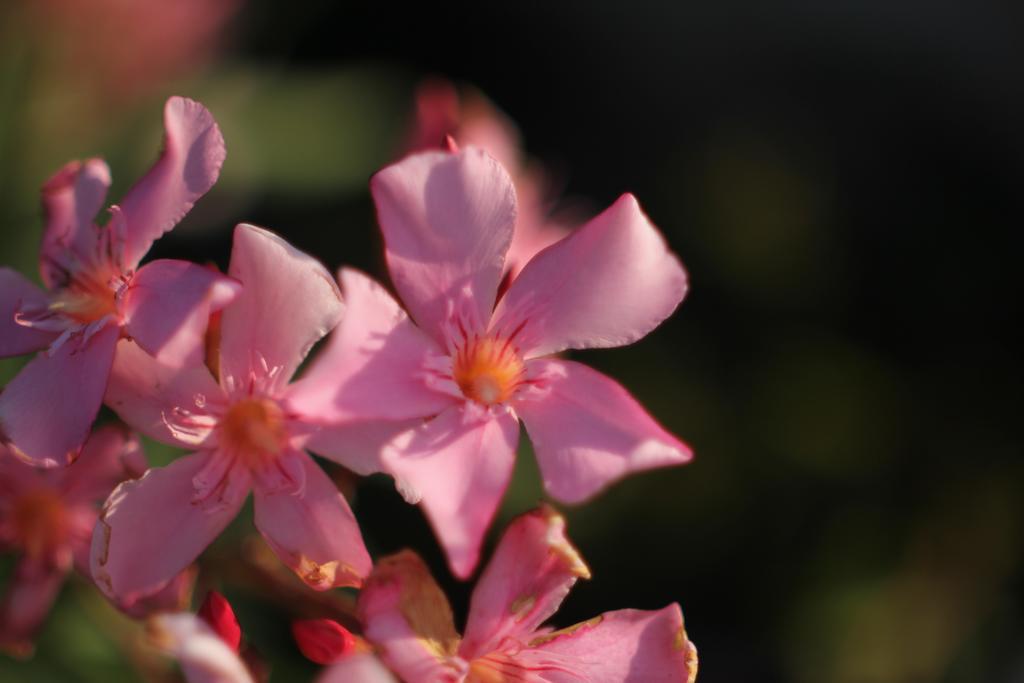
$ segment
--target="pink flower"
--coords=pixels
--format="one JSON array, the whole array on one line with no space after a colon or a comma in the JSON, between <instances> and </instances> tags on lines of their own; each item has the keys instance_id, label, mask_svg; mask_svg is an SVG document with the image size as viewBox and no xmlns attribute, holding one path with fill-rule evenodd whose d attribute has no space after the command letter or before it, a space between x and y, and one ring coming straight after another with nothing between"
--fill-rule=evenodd
<instances>
[{"instance_id":1,"label":"pink flower","mask_svg":"<svg viewBox=\"0 0 1024 683\"><path fill-rule=\"evenodd\" d=\"M111 218L103 228L92 222L104 201L111 179L106 164L97 158L68 164L42 187L46 222L40 261L42 279L50 291L45 294L13 270L0 269L0 356L15 356L43 349L0 394L0 431L18 456L39 466L65 465L74 460L100 407L119 337L129 337L165 363L194 364L202 361L202 342L210 312L226 305L238 292L237 284L207 268L176 260L158 260L137 268L152 243L176 224L215 182L225 155L223 140L211 114L195 101L175 97L167 101L164 114L165 144L163 154L147 174L129 191L121 204L110 208Z\"/></svg>"},{"instance_id":2,"label":"pink flower","mask_svg":"<svg viewBox=\"0 0 1024 683\"><path fill-rule=\"evenodd\" d=\"M576 223L563 216L552 216L551 180L540 165L526 160L515 124L482 95L473 90L460 94L450 82L440 79L431 79L421 84L416 93L416 114L414 128L408 143L408 151L437 150L448 135L460 145L471 145L484 149L509 171L515 185L518 201L518 212L515 229L505 260L505 266L510 278L514 279L529 260L543 249L566 236Z\"/></svg>"},{"instance_id":3,"label":"pink flower","mask_svg":"<svg viewBox=\"0 0 1024 683\"><path fill-rule=\"evenodd\" d=\"M103 591L128 603L159 588L191 561L233 520L251 490L255 496L255 524L276 554L309 585L317 589L357 585L372 566L351 510L333 483L302 448L313 426L281 402L289 379L311 347L335 325L344 310L337 285L319 263L269 232L242 224L236 228L229 274L245 285L242 295L222 313L219 350L211 360L219 375L216 379L205 365L178 368L160 363L129 339L120 342L105 400L124 420L155 440L197 451L163 468L150 469L141 479L119 486L106 502L95 530L91 556L92 574Z\"/></svg>"},{"instance_id":4,"label":"pink flower","mask_svg":"<svg viewBox=\"0 0 1024 683\"><path fill-rule=\"evenodd\" d=\"M564 520L551 509L543 509L521 516L509 527L473 592L464 638L457 634L448 602L419 557L408 550L380 561L360 595L358 604L366 635L386 665L407 683L498 683L504 681L531 683L565 683L588 681L607 683L693 682L697 672L697 651L687 637L677 603L656 611L618 610L558 631L541 625L552 616L578 578L589 578L589 571L564 534Z\"/></svg>"},{"instance_id":5,"label":"pink flower","mask_svg":"<svg viewBox=\"0 0 1024 683\"><path fill-rule=\"evenodd\" d=\"M0 445L0 545L20 554L12 581L0 606L0 648L22 657L31 653L33 636L44 620L67 574L74 565L88 577L88 550L93 527L97 517L97 506L117 484L126 478L140 474L145 468L145 462L137 439L118 427L106 426L95 431L87 441L80 458L69 467L51 470L36 469L20 461Z\"/></svg>"},{"instance_id":6,"label":"pink flower","mask_svg":"<svg viewBox=\"0 0 1024 683\"><path fill-rule=\"evenodd\" d=\"M511 180L497 162L475 147L454 154L431 152L415 155L376 174L371 184L385 241L388 266L411 320L385 290L361 273L344 269L339 276L350 311L307 376L290 391L290 406L326 425L309 443L309 448L361 472L389 471L409 502L421 501L458 577L469 576L477 562L481 541L511 476L521 417L533 442L547 492L563 502L582 502L627 473L688 462L691 450L661 427L618 383L580 363L549 357L563 350L623 346L643 337L674 311L688 287L684 270L631 195L624 195L609 209L532 259L494 306L515 221L516 201Z\"/></svg>"}]
</instances>

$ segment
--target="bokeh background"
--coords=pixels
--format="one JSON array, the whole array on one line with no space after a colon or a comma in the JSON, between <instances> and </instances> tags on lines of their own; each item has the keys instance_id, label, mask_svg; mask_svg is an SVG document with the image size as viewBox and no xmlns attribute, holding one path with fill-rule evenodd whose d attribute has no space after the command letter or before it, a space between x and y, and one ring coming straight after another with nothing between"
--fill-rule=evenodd
<instances>
[{"instance_id":1,"label":"bokeh background","mask_svg":"<svg viewBox=\"0 0 1024 683\"><path fill-rule=\"evenodd\" d=\"M547 166L567 209L585 216L632 190L688 266L692 291L674 317L634 347L578 355L619 379L698 454L691 466L632 477L589 504L567 509L569 531L595 574L572 593L555 621L562 626L620 607L656 608L679 600L701 657L700 682L893 683L1024 680L1024 463L1022 449L1021 273L1024 160L1024 6L1012 3L905 0L798 0L665 3L655 0L416 4L251 0L7 0L0 7L0 261L35 277L40 184L68 159L101 154L112 166L115 201L157 154L162 100L177 93L204 101L220 122L230 152L219 184L152 254L227 263L232 225L242 220L266 225L334 268L345 262L384 277L367 179L400 151L411 124L415 88L427 76L442 76L485 95L518 124L527 153ZM132 658L133 629L78 580L67 585L29 663L0 658L0 680L111 681L157 676ZM298 654L287 631L296 603L276 598L240 571L252 516L245 514L204 560L197 594L216 586L234 602L247 638L278 680L303 680L316 670ZM463 616L471 587L452 580L419 510L404 504L385 477L352 482L334 471L350 492L372 553L419 549ZM496 528L543 497L536 468L525 444ZM153 446L150 460L163 463L176 454ZM10 379L19 362L3 362L0 381Z\"/></svg>"}]
</instances>

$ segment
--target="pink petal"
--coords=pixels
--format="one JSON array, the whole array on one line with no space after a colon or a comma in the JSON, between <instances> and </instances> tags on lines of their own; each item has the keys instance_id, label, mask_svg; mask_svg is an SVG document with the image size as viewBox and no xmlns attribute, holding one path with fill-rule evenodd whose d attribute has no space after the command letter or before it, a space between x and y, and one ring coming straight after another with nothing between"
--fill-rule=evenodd
<instances>
[{"instance_id":1,"label":"pink petal","mask_svg":"<svg viewBox=\"0 0 1024 683\"><path fill-rule=\"evenodd\" d=\"M557 499L572 503L587 499L614 481L631 473L659 467L683 464L693 458L690 449L662 428L623 387L610 378L579 363L559 360L535 360L528 365L528 372L542 378L546 391L538 396L528 394L514 406L526 427L538 459L546 490Z\"/></svg>"},{"instance_id":2,"label":"pink petal","mask_svg":"<svg viewBox=\"0 0 1024 683\"><path fill-rule=\"evenodd\" d=\"M16 657L28 657L34 649L33 638L45 620L66 578L66 571L41 566L28 560L21 560L16 566L5 595L0 605L0 650Z\"/></svg>"},{"instance_id":3,"label":"pink petal","mask_svg":"<svg viewBox=\"0 0 1024 683\"><path fill-rule=\"evenodd\" d=\"M335 424L321 427L311 435L305 445L308 450L334 461L362 476L386 470L381 460L381 454L384 448L394 437L415 427L422 423L422 418L407 420L375 420L345 421Z\"/></svg>"},{"instance_id":4,"label":"pink petal","mask_svg":"<svg viewBox=\"0 0 1024 683\"><path fill-rule=\"evenodd\" d=\"M92 539L91 558L92 576L103 592L114 600L130 605L138 598L161 589L196 558L236 515L247 496L240 495L223 501L222 505L201 505L196 500L196 487L193 481L209 463L211 454L202 452L180 458L166 467L150 469L142 478L123 483L115 489L104 505Z\"/></svg>"},{"instance_id":5,"label":"pink petal","mask_svg":"<svg viewBox=\"0 0 1024 683\"><path fill-rule=\"evenodd\" d=\"M77 460L66 468L55 470L61 478L62 496L70 503L83 503L91 506L106 499L115 486L126 479L141 476L147 467L141 444L137 437L119 425L108 424L95 429L85 443Z\"/></svg>"},{"instance_id":6,"label":"pink petal","mask_svg":"<svg viewBox=\"0 0 1024 683\"><path fill-rule=\"evenodd\" d=\"M320 263L272 233L254 226L242 224L236 227L229 274L243 284L243 293L223 312L221 332L221 376L239 383L247 383L254 372L258 378L272 377L272 383L283 386L316 342L328 333L338 322L343 312L341 295L333 279Z\"/></svg>"},{"instance_id":7,"label":"pink petal","mask_svg":"<svg viewBox=\"0 0 1024 683\"><path fill-rule=\"evenodd\" d=\"M444 344L446 337L444 326L453 321L453 309L465 318L464 325L481 330L489 320L514 226L516 213L515 193L510 177L495 160L479 149L467 148L457 153L429 152L414 155L377 173L371 180L371 188L386 246L386 256L393 283L414 320L437 341Z\"/></svg>"},{"instance_id":8,"label":"pink petal","mask_svg":"<svg viewBox=\"0 0 1024 683\"><path fill-rule=\"evenodd\" d=\"M664 239L643 213L632 195L626 194L605 211L565 238L537 255L514 281L496 309L494 329L509 335L518 329L515 339L521 352L530 357L550 354L569 348L592 348L622 346L642 338L671 314L687 291L687 277L679 261L668 249Z\"/></svg>"},{"instance_id":9,"label":"pink petal","mask_svg":"<svg viewBox=\"0 0 1024 683\"><path fill-rule=\"evenodd\" d=\"M156 260L142 267L131 280L123 299L123 314L128 335L140 346L162 363L175 366L202 364L205 354L205 334L211 313L222 309L240 294L241 285L209 268L179 260Z\"/></svg>"},{"instance_id":10,"label":"pink petal","mask_svg":"<svg viewBox=\"0 0 1024 683\"><path fill-rule=\"evenodd\" d=\"M283 457L297 458L305 471L305 486L297 492L280 491L268 492L257 486L255 490L255 524L279 558L312 588L322 590L342 586L359 586L372 567L372 563L364 545L356 520L344 498L324 472L304 453L296 452Z\"/></svg>"},{"instance_id":11,"label":"pink petal","mask_svg":"<svg viewBox=\"0 0 1024 683\"><path fill-rule=\"evenodd\" d=\"M399 489L409 502L420 502L446 552L452 572L460 578L467 578L476 567L481 543L511 478L519 431L517 419L508 412L480 415L477 411L461 406L454 406L427 423L398 437L385 450L383 458Z\"/></svg>"},{"instance_id":12,"label":"pink petal","mask_svg":"<svg viewBox=\"0 0 1024 683\"><path fill-rule=\"evenodd\" d=\"M554 613L579 577L590 578L590 572L566 537L564 519L552 509L546 507L520 516L509 526L477 584L472 596L468 620L459 654L468 661L502 648L503 643L525 643L539 626Z\"/></svg>"},{"instance_id":13,"label":"pink petal","mask_svg":"<svg viewBox=\"0 0 1024 683\"><path fill-rule=\"evenodd\" d=\"M133 619L143 619L158 613L183 611L188 608L192 601L192 595L199 569L197 565L191 564L178 574L162 588L155 592L138 598L126 604L111 601L115 607ZM90 577L89 564L89 558L86 556L84 575Z\"/></svg>"},{"instance_id":14,"label":"pink petal","mask_svg":"<svg viewBox=\"0 0 1024 683\"><path fill-rule=\"evenodd\" d=\"M696 650L687 638L679 605L674 604L657 611L645 611L628 609L610 612L572 627L539 637L529 649L521 651L514 658L527 669L544 669L544 681L551 683L578 683L581 679L598 683L664 683L694 682L697 670ZM562 667L544 667L553 660L560 663Z\"/></svg>"},{"instance_id":15,"label":"pink petal","mask_svg":"<svg viewBox=\"0 0 1024 683\"><path fill-rule=\"evenodd\" d=\"M45 183L42 189L42 202L46 221L40 253L40 270L43 281L49 287L59 286L67 280L68 271L76 269L81 262L89 263L95 259L99 233L94 221L105 200L111 182L109 168L103 160L95 158L82 162L77 161L69 162Z\"/></svg>"},{"instance_id":16,"label":"pink petal","mask_svg":"<svg viewBox=\"0 0 1024 683\"><path fill-rule=\"evenodd\" d=\"M394 677L374 655L366 653L359 653L351 656L325 669L320 676L316 679L317 683L398 683L398 679Z\"/></svg>"},{"instance_id":17,"label":"pink petal","mask_svg":"<svg viewBox=\"0 0 1024 683\"><path fill-rule=\"evenodd\" d=\"M119 333L117 326L108 323L86 340L87 334L73 336L53 352L41 352L9 383L0 395L0 429L10 441L10 447L25 460L44 467L66 465L75 459L99 410L110 370Z\"/></svg>"},{"instance_id":18,"label":"pink petal","mask_svg":"<svg viewBox=\"0 0 1024 683\"><path fill-rule=\"evenodd\" d=\"M48 305L48 299L45 293L14 270L0 267L0 357L16 356L40 350L47 347L58 335L53 332L43 331L19 324L15 319L16 314L26 308L42 309Z\"/></svg>"},{"instance_id":19,"label":"pink petal","mask_svg":"<svg viewBox=\"0 0 1024 683\"><path fill-rule=\"evenodd\" d=\"M431 354L441 355L441 351L434 342L415 326L389 294L371 278L354 269L342 269L339 278L346 306L346 314L333 333L326 348L318 356L302 379L289 388L290 406L304 416L322 421L376 419L403 420L437 414L454 401L451 397L428 388L423 378L427 361Z\"/></svg>"},{"instance_id":20,"label":"pink petal","mask_svg":"<svg viewBox=\"0 0 1024 683\"><path fill-rule=\"evenodd\" d=\"M210 112L197 102L181 97L171 97L164 107L164 148L160 157L143 178L134 185L120 204L126 228L124 258L126 267L133 268L139 263L154 241L177 224L193 206L215 183L226 155L224 142L219 129Z\"/></svg>"},{"instance_id":21,"label":"pink petal","mask_svg":"<svg viewBox=\"0 0 1024 683\"><path fill-rule=\"evenodd\" d=\"M188 448L213 445L215 419L209 411L211 405L226 402L225 394L204 365L179 368L161 364L132 341L121 340L118 345L105 396L105 403L133 428L162 443Z\"/></svg>"},{"instance_id":22,"label":"pink petal","mask_svg":"<svg viewBox=\"0 0 1024 683\"><path fill-rule=\"evenodd\" d=\"M415 553L409 550L381 559L358 597L358 611L365 635L377 648L384 662L404 681L439 683L456 683L464 679L466 663L454 655L459 641L448 601L423 562Z\"/></svg>"},{"instance_id":23,"label":"pink petal","mask_svg":"<svg viewBox=\"0 0 1024 683\"><path fill-rule=\"evenodd\" d=\"M158 614L148 622L147 632L155 645L179 661L186 679L190 683L253 683L253 679L241 658L200 618L192 613Z\"/></svg>"}]
</instances>

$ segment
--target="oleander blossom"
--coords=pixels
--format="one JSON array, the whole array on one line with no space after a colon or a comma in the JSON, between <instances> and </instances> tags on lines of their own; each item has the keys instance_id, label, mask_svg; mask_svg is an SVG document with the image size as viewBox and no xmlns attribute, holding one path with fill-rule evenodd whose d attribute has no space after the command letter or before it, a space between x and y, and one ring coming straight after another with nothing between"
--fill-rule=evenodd
<instances>
[{"instance_id":1,"label":"oleander blossom","mask_svg":"<svg viewBox=\"0 0 1024 683\"><path fill-rule=\"evenodd\" d=\"M0 607L0 649L18 656L31 654L34 634L43 623L68 573L74 568L89 576L88 549L99 506L114 487L124 479L140 475L146 465L138 440L120 427L104 426L93 432L87 441L78 460L66 468L47 470L33 467L20 461L0 445L0 546L20 556Z\"/></svg>"},{"instance_id":2,"label":"oleander blossom","mask_svg":"<svg viewBox=\"0 0 1024 683\"><path fill-rule=\"evenodd\" d=\"M150 469L142 478L118 487L106 502L96 526L91 555L93 575L103 592L128 602L160 588L178 570L192 561L231 522L252 490L255 500L255 525L278 557L315 590L358 585L372 566L350 508L330 479L302 448L312 427L301 414L281 403L288 381L311 347L335 325L343 312L342 296L332 278L318 262L267 231L244 224L236 227L229 274L243 284L243 293L222 313L219 342L206 365L178 368L162 364L131 341L121 340L106 397L107 403L128 423L155 440L195 451L163 468Z\"/></svg>"},{"instance_id":3,"label":"oleander blossom","mask_svg":"<svg viewBox=\"0 0 1024 683\"><path fill-rule=\"evenodd\" d=\"M173 96L164 108L164 152L149 172L128 191L120 205L110 207L110 218L102 228L93 222L111 184L108 166L98 158L69 163L43 186L42 199L46 220L40 255L41 277L49 292L43 292L13 270L0 267L0 358L43 350L0 392L0 435L20 458L39 466L49 467L69 464L78 454L101 405L119 337L128 337L166 364L183 365L202 363L204 333L210 313L225 306L238 294L238 284L208 268L178 260L158 260L138 267L154 240L175 226L216 180L225 156L224 142L212 115L197 102Z\"/></svg>"},{"instance_id":4,"label":"oleander blossom","mask_svg":"<svg viewBox=\"0 0 1024 683\"><path fill-rule=\"evenodd\" d=\"M509 279L514 279L529 260L540 251L566 236L580 222L565 214L553 215L552 181L545 168L538 163L527 159L523 151L520 135L514 123L483 95L472 89L461 93L448 80L432 78L421 83L416 92L414 124L407 144L409 153L440 148L446 139L453 140L460 145L476 146L488 152L509 172L515 186L518 204L515 230L504 262Z\"/></svg>"},{"instance_id":5,"label":"oleander blossom","mask_svg":"<svg viewBox=\"0 0 1024 683\"><path fill-rule=\"evenodd\" d=\"M510 525L473 591L464 637L457 634L449 604L420 558L408 550L380 561L359 596L358 607L366 638L375 646L382 661L406 683L496 683L516 680L525 683L693 683L697 673L697 653L687 636L680 608L676 603L655 611L624 609L607 613L559 631L543 625L556 611L578 578L589 578L589 570L566 537L564 519L547 507L521 516Z\"/></svg>"},{"instance_id":6,"label":"oleander blossom","mask_svg":"<svg viewBox=\"0 0 1024 683\"><path fill-rule=\"evenodd\" d=\"M546 490L559 501L578 502L590 498L610 483L632 472L688 462L690 449L662 428L620 384L580 363L550 357L564 350L621 346L642 338L670 315L685 295L687 280L682 266L631 195L624 195L604 212L533 258L494 305L515 223L516 201L512 181L500 165L483 151L470 147L456 153L430 152L414 155L377 173L371 182L392 280L410 315L380 286L360 272L346 269L338 275L350 311L306 376L289 391L289 406L321 421L324 428L310 439L310 449L360 472L387 471L410 502L421 502L458 576L466 578L477 564L481 541L510 480L522 419L535 449Z\"/></svg>"}]
</instances>

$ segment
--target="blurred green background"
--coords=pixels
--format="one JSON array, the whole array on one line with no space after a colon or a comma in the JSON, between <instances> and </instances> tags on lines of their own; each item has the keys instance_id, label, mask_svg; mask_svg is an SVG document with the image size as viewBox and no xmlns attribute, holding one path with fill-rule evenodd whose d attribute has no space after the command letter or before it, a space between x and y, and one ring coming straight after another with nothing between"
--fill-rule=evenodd
<instances>
[{"instance_id":1,"label":"blurred green background","mask_svg":"<svg viewBox=\"0 0 1024 683\"><path fill-rule=\"evenodd\" d=\"M385 277L366 180L400 151L412 117L414 88L428 74L478 87L519 125L528 153L551 168L570 207L604 208L623 191L633 191L689 268L692 291L675 316L635 347L577 355L620 380L698 455L688 467L633 477L586 505L568 509L569 531L595 575L572 593L555 621L564 626L610 609L680 603L701 659L700 682L893 683L1024 680L1022 385L1020 230L1024 172L1024 8L1009 3L900 0L667 3L654 0L397 6L346 2L55 0L9 0L0 6L0 261L35 277L40 184L66 160L100 154L112 165L114 202L157 154L162 100L175 93L199 99L213 111L227 139L228 159L218 185L150 255L227 263L231 227L242 220L267 226L335 268L345 262ZM125 655L134 632L79 581L68 584L29 664L0 658L1 680L80 681L132 680L148 676ZM232 577L230 569L252 524L245 513L204 563L198 594L213 584L234 602L249 642L280 681L312 676L287 634L291 605ZM375 555L411 545L424 555L463 616L471 586L454 582L418 509L404 505L387 479L373 477L356 485L352 502ZM525 444L495 531L543 497L535 465ZM0 382L11 378L19 362L3 361ZM152 447L151 460L165 463L174 453Z\"/></svg>"}]
</instances>

